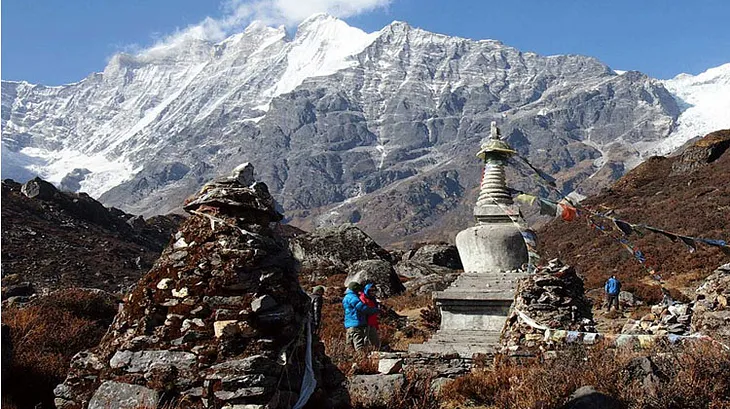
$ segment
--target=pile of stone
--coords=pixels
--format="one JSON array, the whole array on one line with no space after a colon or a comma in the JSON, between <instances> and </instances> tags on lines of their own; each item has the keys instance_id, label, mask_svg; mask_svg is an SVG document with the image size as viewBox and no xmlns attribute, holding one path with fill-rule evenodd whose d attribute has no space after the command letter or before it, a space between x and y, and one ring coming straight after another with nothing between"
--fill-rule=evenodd
<instances>
[{"instance_id":1,"label":"pile of stone","mask_svg":"<svg viewBox=\"0 0 730 409\"><path fill-rule=\"evenodd\" d=\"M508 319L502 332L501 343L503 347L511 351L516 351L522 348L532 349L541 346L544 340L545 329L588 332L595 331L590 301L584 296L584 284L573 267L565 265L557 259L553 259L547 266L537 268L535 273L520 280L517 286L512 312Z\"/></svg>"},{"instance_id":2,"label":"pile of stone","mask_svg":"<svg viewBox=\"0 0 730 409\"><path fill-rule=\"evenodd\" d=\"M321 344L308 349L307 315L309 299L298 284L296 264L284 240L275 233L274 226L282 217L274 208L274 202L265 184L253 181L253 166L245 164L235 169L232 176L206 184L198 194L187 201L183 208L192 215L180 228L155 265L127 296L109 331L98 347L75 355L67 379L54 390L57 408L118 408L151 407L168 404L191 408L290 408L301 398L319 407L338 407L348 405L347 393L343 385L344 377L323 354ZM313 378L318 382L315 392L302 387ZM312 351L312 370L307 370L306 357Z\"/></svg>"},{"instance_id":3,"label":"pile of stone","mask_svg":"<svg viewBox=\"0 0 730 409\"><path fill-rule=\"evenodd\" d=\"M692 330L712 337L721 342L730 343L730 327L727 322L730 322L730 308L727 301L730 300L730 263L718 267L711 275L706 278L704 282L696 291L696 299L694 303L694 311L691 323Z\"/></svg>"},{"instance_id":4,"label":"pile of stone","mask_svg":"<svg viewBox=\"0 0 730 409\"><path fill-rule=\"evenodd\" d=\"M669 334L680 335L687 335L690 331L690 324L692 317L692 310L691 305L676 302L651 306L651 313L645 315L639 320L635 320L629 319L620 332L623 334L640 335L657 335L661 336Z\"/></svg>"}]
</instances>

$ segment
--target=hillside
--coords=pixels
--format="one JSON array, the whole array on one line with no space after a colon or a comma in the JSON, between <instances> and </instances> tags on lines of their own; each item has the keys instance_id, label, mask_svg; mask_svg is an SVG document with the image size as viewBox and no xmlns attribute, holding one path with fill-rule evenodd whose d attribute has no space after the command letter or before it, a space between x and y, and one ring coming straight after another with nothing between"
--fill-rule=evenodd
<instances>
[{"instance_id":1,"label":"hillside","mask_svg":"<svg viewBox=\"0 0 730 409\"><path fill-rule=\"evenodd\" d=\"M7 288L19 283L30 282L39 293L43 289L51 290L72 287L86 287L102 289L112 292L125 291L156 261L165 245L169 242L171 233L183 219L179 216L158 216L146 220L113 208L106 208L88 195L57 191L50 183L37 179L27 183L37 186L32 198L21 192L21 185L11 180L3 180L2 185L2 279L4 299Z\"/></svg>"},{"instance_id":2,"label":"hillside","mask_svg":"<svg viewBox=\"0 0 730 409\"><path fill-rule=\"evenodd\" d=\"M613 209L612 217L634 224L644 224L686 236L730 241L730 148L730 129L712 133L685 148L676 156L651 158L621 178L609 189L582 202L581 206L603 212ZM616 240L588 225L584 216L572 222L556 220L538 231L539 249L544 258L560 257L563 261L576 267L585 276L587 289L600 287L614 267L628 289L635 289L643 284L654 286L654 295L658 294L657 280L652 279L646 269ZM647 267L653 267L666 287L679 289L687 287L691 282L705 277L720 265L730 260L730 255L723 253L720 248L698 243L694 254L680 241L674 242L660 234L648 232L641 237L635 234L626 238L645 254Z\"/></svg>"}]
</instances>

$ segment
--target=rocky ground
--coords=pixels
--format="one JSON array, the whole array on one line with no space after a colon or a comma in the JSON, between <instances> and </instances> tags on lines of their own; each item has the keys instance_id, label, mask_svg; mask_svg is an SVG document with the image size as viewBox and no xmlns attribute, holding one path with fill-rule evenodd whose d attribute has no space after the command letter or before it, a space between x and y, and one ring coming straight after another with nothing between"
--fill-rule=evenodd
<instances>
[{"instance_id":1,"label":"rocky ground","mask_svg":"<svg viewBox=\"0 0 730 409\"><path fill-rule=\"evenodd\" d=\"M70 287L84 287L97 288L112 292L125 292L151 267L183 218L177 215L161 216L146 219L125 213L117 209L105 207L87 195L59 191L52 184L35 178L24 185L6 179L2 183L2 276L3 300L15 296L28 296L34 293Z\"/></svg>"}]
</instances>

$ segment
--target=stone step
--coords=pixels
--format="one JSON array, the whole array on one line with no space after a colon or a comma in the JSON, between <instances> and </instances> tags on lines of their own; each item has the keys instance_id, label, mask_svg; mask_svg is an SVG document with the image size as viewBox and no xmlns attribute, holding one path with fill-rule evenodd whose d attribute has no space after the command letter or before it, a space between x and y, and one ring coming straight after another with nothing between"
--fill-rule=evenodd
<instances>
[{"instance_id":1,"label":"stone step","mask_svg":"<svg viewBox=\"0 0 730 409\"><path fill-rule=\"evenodd\" d=\"M510 301L514 299L514 291L508 290L486 291L479 291L447 290L432 293L432 298L436 300L453 300L476 301Z\"/></svg>"},{"instance_id":2,"label":"stone step","mask_svg":"<svg viewBox=\"0 0 730 409\"><path fill-rule=\"evenodd\" d=\"M496 351L493 346L485 345L450 344L426 343L422 344L409 344L409 353L420 353L431 354L448 355L457 354L462 358L472 358L474 354L481 354L490 356L494 355Z\"/></svg>"},{"instance_id":3,"label":"stone step","mask_svg":"<svg viewBox=\"0 0 730 409\"><path fill-rule=\"evenodd\" d=\"M459 285L450 286L446 290L452 289L457 290L461 290L484 291L507 290L515 291L515 286L507 284L495 284L473 283L460 283Z\"/></svg>"},{"instance_id":4,"label":"stone step","mask_svg":"<svg viewBox=\"0 0 730 409\"><path fill-rule=\"evenodd\" d=\"M464 336L450 337L445 336L443 337L435 337L427 341L433 343L446 344L455 344L478 345L498 345L500 338L498 334L493 337L462 337Z\"/></svg>"}]
</instances>

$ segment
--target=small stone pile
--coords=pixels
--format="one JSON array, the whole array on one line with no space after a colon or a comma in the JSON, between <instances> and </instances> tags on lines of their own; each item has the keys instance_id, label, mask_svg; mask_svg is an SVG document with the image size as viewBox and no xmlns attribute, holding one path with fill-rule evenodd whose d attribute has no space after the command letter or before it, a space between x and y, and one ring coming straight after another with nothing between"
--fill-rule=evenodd
<instances>
[{"instance_id":1,"label":"small stone pile","mask_svg":"<svg viewBox=\"0 0 730 409\"><path fill-rule=\"evenodd\" d=\"M582 280L577 274L573 267L564 265L557 259L553 259L547 266L537 268L535 273L520 280L517 286L515 300L512 313L509 317L502 333L501 342L504 347L512 351L525 347L529 349L541 345L544 335L544 330L537 327L575 331L594 332L595 328L592 316L590 301L584 296L584 285Z\"/></svg>"},{"instance_id":2,"label":"small stone pile","mask_svg":"<svg viewBox=\"0 0 730 409\"><path fill-rule=\"evenodd\" d=\"M303 380L312 373L318 386L309 400L309 407L336 407L348 404L343 375L327 359L320 344L314 340L312 372L306 370L308 297L298 285L296 263L284 241L274 231L274 223L281 219L266 185L253 180L253 166L245 164L236 168L232 176L206 184L198 194L187 201L183 208L193 216L184 222L153 268L140 280L126 299L109 331L98 347L75 355L67 379L55 389L57 408L87 408L91 409L153 407L166 404L189 408L291 408L299 398Z\"/></svg>"},{"instance_id":3,"label":"small stone pile","mask_svg":"<svg viewBox=\"0 0 730 409\"><path fill-rule=\"evenodd\" d=\"M639 320L633 320L629 319L622 329L620 333L636 335L640 334L661 336L669 334L682 335L688 334L690 330L690 322L692 318L692 309L690 305L676 302L672 302L670 306L669 303L651 306L651 313L645 315Z\"/></svg>"},{"instance_id":4,"label":"small stone pile","mask_svg":"<svg viewBox=\"0 0 730 409\"><path fill-rule=\"evenodd\" d=\"M694 303L694 311L691 323L692 330L712 337L721 342L730 343L730 327L727 322L730 322L730 306L727 304L730 299L730 263L718 267L704 282L696 291L696 299Z\"/></svg>"}]
</instances>

